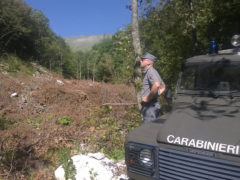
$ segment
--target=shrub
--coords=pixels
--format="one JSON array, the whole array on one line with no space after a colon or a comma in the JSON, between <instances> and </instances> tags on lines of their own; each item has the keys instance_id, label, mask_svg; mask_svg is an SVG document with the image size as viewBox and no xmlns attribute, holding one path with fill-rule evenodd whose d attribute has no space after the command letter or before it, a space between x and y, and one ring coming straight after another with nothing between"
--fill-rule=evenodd
<instances>
[{"instance_id":1,"label":"shrub","mask_svg":"<svg viewBox=\"0 0 240 180\"><path fill-rule=\"evenodd\" d=\"M6 129L11 125L14 123L8 120L3 117L0 117L0 130L2 130Z\"/></svg>"},{"instance_id":2,"label":"shrub","mask_svg":"<svg viewBox=\"0 0 240 180\"><path fill-rule=\"evenodd\" d=\"M65 178L66 180L70 179L73 180L77 179L75 177L76 173L76 169L73 163L73 159L72 161L70 154L70 150L67 148L62 148L60 151L60 160L62 164L62 166L65 172Z\"/></svg>"},{"instance_id":3,"label":"shrub","mask_svg":"<svg viewBox=\"0 0 240 180\"><path fill-rule=\"evenodd\" d=\"M62 125L71 125L73 121L73 119L68 117L63 117L59 119L59 123Z\"/></svg>"}]
</instances>

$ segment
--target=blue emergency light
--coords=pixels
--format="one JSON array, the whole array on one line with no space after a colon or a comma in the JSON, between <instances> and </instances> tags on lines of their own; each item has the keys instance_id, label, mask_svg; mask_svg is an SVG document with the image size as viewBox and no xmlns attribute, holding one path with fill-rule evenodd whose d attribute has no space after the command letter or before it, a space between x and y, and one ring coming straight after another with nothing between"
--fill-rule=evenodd
<instances>
[{"instance_id":1,"label":"blue emergency light","mask_svg":"<svg viewBox=\"0 0 240 180\"><path fill-rule=\"evenodd\" d=\"M218 52L218 46L216 42L217 41L210 41L209 48L209 54L217 54Z\"/></svg>"}]
</instances>

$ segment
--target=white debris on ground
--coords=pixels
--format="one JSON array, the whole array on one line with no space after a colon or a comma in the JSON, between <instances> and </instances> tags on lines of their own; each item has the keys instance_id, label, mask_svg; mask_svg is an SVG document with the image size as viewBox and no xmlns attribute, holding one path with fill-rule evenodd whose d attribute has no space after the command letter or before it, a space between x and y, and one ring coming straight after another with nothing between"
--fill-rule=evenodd
<instances>
[{"instance_id":1,"label":"white debris on ground","mask_svg":"<svg viewBox=\"0 0 240 180\"><path fill-rule=\"evenodd\" d=\"M59 80L56 80L56 83L61 86L64 85L63 81Z\"/></svg>"},{"instance_id":2,"label":"white debris on ground","mask_svg":"<svg viewBox=\"0 0 240 180\"><path fill-rule=\"evenodd\" d=\"M125 173L125 165L124 161L123 161L119 163L115 163L114 161L107 158L101 153L89 153L86 155L76 155L72 157L73 163L76 169L76 180L93 180L91 179L100 180L114 180L127 179L127 177ZM58 180L65 180L64 174L64 170L61 166L56 169L55 174L55 178Z\"/></svg>"},{"instance_id":3,"label":"white debris on ground","mask_svg":"<svg viewBox=\"0 0 240 180\"><path fill-rule=\"evenodd\" d=\"M16 93L13 93L9 96L14 97L18 97L18 93L14 92Z\"/></svg>"}]
</instances>

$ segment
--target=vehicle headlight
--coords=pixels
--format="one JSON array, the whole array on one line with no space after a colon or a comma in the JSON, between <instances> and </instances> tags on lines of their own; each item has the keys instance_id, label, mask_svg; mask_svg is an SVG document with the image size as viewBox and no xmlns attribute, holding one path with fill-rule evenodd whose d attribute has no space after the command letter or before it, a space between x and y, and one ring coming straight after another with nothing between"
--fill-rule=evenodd
<instances>
[{"instance_id":1,"label":"vehicle headlight","mask_svg":"<svg viewBox=\"0 0 240 180\"><path fill-rule=\"evenodd\" d=\"M141 149L139 156L140 156L139 158L141 163L146 166L148 167L152 167L154 163L153 157L153 153L152 150L148 149L143 149L142 151Z\"/></svg>"},{"instance_id":2,"label":"vehicle headlight","mask_svg":"<svg viewBox=\"0 0 240 180\"><path fill-rule=\"evenodd\" d=\"M129 143L125 144L125 155L127 167L129 171L136 173L143 174L146 176L153 176L154 173L156 168L155 161L156 151L156 147L144 144L137 143L133 142L127 142Z\"/></svg>"}]
</instances>

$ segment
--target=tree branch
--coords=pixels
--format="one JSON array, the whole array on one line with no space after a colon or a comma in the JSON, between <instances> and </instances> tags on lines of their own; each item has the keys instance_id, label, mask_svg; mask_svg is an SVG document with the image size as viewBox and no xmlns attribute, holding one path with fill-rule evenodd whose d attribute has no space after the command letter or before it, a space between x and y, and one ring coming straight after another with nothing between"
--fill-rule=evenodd
<instances>
[{"instance_id":1,"label":"tree branch","mask_svg":"<svg viewBox=\"0 0 240 180\"><path fill-rule=\"evenodd\" d=\"M105 106L107 105L114 106L124 106L137 105L137 103L105 103L101 105Z\"/></svg>"}]
</instances>

